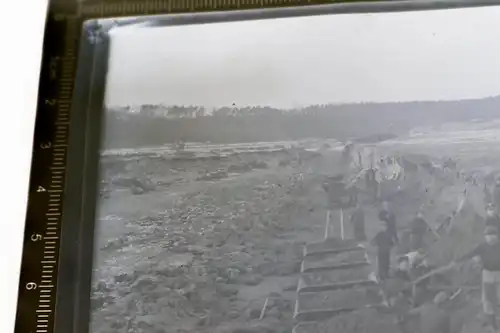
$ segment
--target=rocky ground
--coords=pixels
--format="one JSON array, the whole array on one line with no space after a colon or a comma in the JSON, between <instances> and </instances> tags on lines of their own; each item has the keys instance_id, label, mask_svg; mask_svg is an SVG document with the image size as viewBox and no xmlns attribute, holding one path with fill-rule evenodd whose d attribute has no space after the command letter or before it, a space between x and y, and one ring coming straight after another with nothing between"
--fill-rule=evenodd
<instances>
[{"instance_id":1,"label":"rocky ground","mask_svg":"<svg viewBox=\"0 0 500 333\"><path fill-rule=\"evenodd\" d=\"M300 158L298 153L285 150L276 153L260 154L241 154L223 158L213 157L201 160L184 157L168 160L157 156L116 161L111 158L105 159L102 166L102 198L99 210L93 292L92 333L235 333L290 332L294 324L292 316L303 244L323 238L326 210L326 196L322 186L325 174L332 173L338 165L336 153L318 155L306 153ZM436 229L447 216L456 209L465 187L469 193L465 207L457 216L454 227L448 234L428 234L429 261L438 267L476 245L482 234L483 195L481 186L469 184L460 178L450 180L428 177L417 187L409 183L394 200L403 246L405 229L419 208L425 207L426 220ZM337 317L318 327L318 332L397 332L393 315L369 309ZM474 332L481 332L475 319L479 311L477 293L466 293L467 305L454 309L455 332L472 327ZM466 265L458 274L453 273L453 285L478 285L478 269ZM476 148L473 159L464 159L465 153L462 147L460 165L470 171L486 163L498 163L486 151L482 160ZM436 159L455 154L453 149L425 149L420 145L404 146L405 152L424 153ZM372 203L365 203L367 214L367 233L370 238L379 230L376 214L378 208ZM401 145L383 146L388 153L401 152Z\"/></svg>"},{"instance_id":2,"label":"rocky ground","mask_svg":"<svg viewBox=\"0 0 500 333\"><path fill-rule=\"evenodd\" d=\"M164 333L199 332L289 332L292 327L293 302L304 243L322 236L326 214L325 195L321 187L322 177L307 174L302 178L296 174L298 168L278 165L281 160L268 157L266 167L257 165L244 172L227 174L219 180L198 179L198 168L185 162L182 169L177 162L177 182L163 178L158 170L154 171L155 182L170 182L168 186L160 186L151 192L135 195L126 187L114 187L101 202L97 261L94 283L92 333L125 332ZM235 161L225 161L214 165L212 169L229 169L228 164L235 170ZM269 297L265 318L259 319L263 305ZM132 173L126 170L122 174Z\"/></svg>"}]
</instances>

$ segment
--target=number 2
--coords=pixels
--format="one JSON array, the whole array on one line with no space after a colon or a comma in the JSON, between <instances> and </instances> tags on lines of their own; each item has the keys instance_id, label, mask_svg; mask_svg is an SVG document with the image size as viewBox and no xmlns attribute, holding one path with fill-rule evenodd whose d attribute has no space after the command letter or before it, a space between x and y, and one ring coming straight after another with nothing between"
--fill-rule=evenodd
<instances>
[{"instance_id":1,"label":"number 2","mask_svg":"<svg viewBox=\"0 0 500 333\"><path fill-rule=\"evenodd\" d=\"M38 186L37 191L38 192L45 192L46 190L44 187L40 186Z\"/></svg>"}]
</instances>

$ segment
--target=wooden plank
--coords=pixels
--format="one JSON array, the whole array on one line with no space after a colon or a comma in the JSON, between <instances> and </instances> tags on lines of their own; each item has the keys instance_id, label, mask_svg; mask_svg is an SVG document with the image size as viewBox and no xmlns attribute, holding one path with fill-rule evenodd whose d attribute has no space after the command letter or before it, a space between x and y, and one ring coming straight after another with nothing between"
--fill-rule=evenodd
<instances>
[{"instance_id":1,"label":"wooden plank","mask_svg":"<svg viewBox=\"0 0 500 333\"><path fill-rule=\"evenodd\" d=\"M301 272L306 272L321 271L335 269L340 269L344 268L361 266L369 264L367 253L363 249L359 249L359 251L349 251L324 255L319 255L306 257L302 263Z\"/></svg>"},{"instance_id":2,"label":"wooden plank","mask_svg":"<svg viewBox=\"0 0 500 333\"><path fill-rule=\"evenodd\" d=\"M370 267L361 266L356 268L342 269L325 272L305 273L302 276L302 278L307 285L320 285L336 283L343 283L351 281L368 280L371 272Z\"/></svg>"},{"instance_id":3,"label":"wooden plank","mask_svg":"<svg viewBox=\"0 0 500 333\"><path fill-rule=\"evenodd\" d=\"M335 238L330 238L322 242L311 243L307 244L304 248L304 256L320 255L325 254L331 254L354 250L358 250L363 247L354 240L348 239L343 240Z\"/></svg>"},{"instance_id":4,"label":"wooden plank","mask_svg":"<svg viewBox=\"0 0 500 333\"><path fill-rule=\"evenodd\" d=\"M302 322L319 321L328 319L333 317L341 313L351 312L357 309L351 308L342 308L340 309L325 309L306 311L301 311L297 313L294 317L295 320Z\"/></svg>"},{"instance_id":5,"label":"wooden plank","mask_svg":"<svg viewBox=\"0 0 500 333\"><path fill-rule=\"evenodd\" d=\"M345 282L325 284L311 285L307 285L299 282L297 293L315 292L322 292L326 291L339 289L350 288L356 286L367 286L376 285L376 281L367 279L365 280L353 280Z\"/></svg>"},{"instance_id":6,"label":"wooden plank","mask_svg":"<svg viewBox=\"0 0 500 333\"><path fill-rule=\"evenodd\" d=\"M371 288L367 287L352 288L346 289L341 289L319 293L304 293L298 295L298 311L303 312L328 309L332 310L359 309L369 305L382 304L383 299L378 288L375 286Z\"/></svg>"}]
</instances>

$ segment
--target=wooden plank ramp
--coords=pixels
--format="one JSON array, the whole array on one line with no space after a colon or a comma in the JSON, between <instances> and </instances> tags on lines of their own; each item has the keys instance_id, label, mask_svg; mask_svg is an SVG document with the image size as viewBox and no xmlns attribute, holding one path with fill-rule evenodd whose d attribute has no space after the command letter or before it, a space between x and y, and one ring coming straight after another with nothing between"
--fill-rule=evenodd
<instances>
[{"instance_id":1,"label":"wooden plank ramp","mask_svg":"<svg viewBox=\"0 0 500 333\"><path fill-rule=\"evenodd\" d=\"M322 321L327 320L337 315L366 307L374 307L381 306L385 299L374 272L373 273L365 247L354 240L342 237L345 228L341 228L341 237L331 237L330 224L331 212L328 212L325 230L325 240L305 245L303 252L304 257L301 266L301 273L297 287L294 314L296 324L291 333L315 333L315 327Z\"/></svg>"}]
</instances>

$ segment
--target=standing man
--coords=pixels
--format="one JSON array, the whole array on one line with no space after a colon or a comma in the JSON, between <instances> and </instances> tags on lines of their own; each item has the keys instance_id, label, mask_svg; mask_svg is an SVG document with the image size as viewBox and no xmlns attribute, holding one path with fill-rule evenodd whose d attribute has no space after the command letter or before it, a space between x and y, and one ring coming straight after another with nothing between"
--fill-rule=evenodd
<instances>
[{"instance_id":1,"label":"standing man","mask_svg":"<svg viewBox=\"0 0 500 333\"><path fill-rule=\"evenodd\" d=\"M491 191L490 190L490 182L489 184L486 180L483 185L483 189L484 201L486 204L490 204L493 200L493 195Z\"/></svg>"},{"instance_id":2,"label":"standing man","mask_svg":"<svg viewBox=\"0 0 500 333\"><path fill-rule=\"evenodd\" d=\"M498 236L498 229L491 226L486 226L484 234L485 242L477 246L474 250L460 258L456 263L461 263L471 259L474 259L482 264L482 299L483 309L488 325L496 331L498 330L496 319L496 307L498 307L498 301L500 297L500 244Z\"/></svg>"},{"instance_id":3,"label":"standing man","mask_svg":"<svg viewBox=\"0 0 500 333\"><path fill-rule=\"evenodd\" d=\"M497 213L494 205L490 204L486 207L486 214L485 225L488 226L494 227L498 230L500 230L500 217Z\"/></svg>"},{"instance_id":4,"label":"standing man","mask_svg":"<svg viewBox=\"0 0 500 333\"><path fill-rule=\"evenodd\" d=\"M410 224L410 246L412 251L416 251L424 247L424 237L426 233L429 229L429 226L425 220L421 211L420 210Z\"/></svg>"},{"instance_id":5,"label":"standing man","mask_svg":"<svg viewBox=\"0 0 500 333\"><path fill-rule=\"evenodd\" d=\"M500 209L500 177L497 177L495 181L495 184L492 191L492 197L494 206L498 209L499 207Z\"/></svg>"},{"instance_id":6,"label":"standing man","mask_svg":"<svg viewBox=\"0 0 500 333\"><path fill-rule=\"evenodd\" d=\"M381 281L385 281L389 276L390 262L390 258L391 250L394 245L393 235L388 231L388 226L386 222L382 224L383 229L379 232L375 236L372 241L371 244L377 248L377 261L378 277Z\"/></svg>"},{"instance_id":7,"label":"standing man","mask_svg":"<svg viewBox=\"0 0 500 333\"><path fill-rule=\"evenodd\" d=\"M365 213L363 209L359 203L357 203L355 208L353 212L350 217L350 222L352 227L353 233L353 238L357 241L362 242L366 241L365 224Z\"/></svg>"},{"instance_id":8,"label":"standing man","mask_svg":"<svg viewBox=\"0 0 500 333\"><path fill-rule=\"evenodd\" d=\"M399 244L399 241L397 231L396 218L394 213L390 210L389 203L386 201L384 201L382 206L382 210L379 212L378 216L379 220L384 222L387 226L387 230L390 235L391 235L394 246L395 245Z\"/></svg>"},{"instance_id":9,"label":"standing man","mask_svg":"<svg viewBox=\"0 0 500 333\"><path fill-rule=\"evenodd\" d=\"M365 185L369 191L373 194L374 199L378 198L379 187L378 180L377 182L376 175L376 170L372 167L370 167L370 168L366 170L365 177Z\"/></svg>"},{"instance_id":10,"label":"standing man","mask_svg":"<svg viewBox=\"0 0 500 333\"><path fill-rule=\"evenodd\" d=\"M344 147L342 153L342 159L341 163L344 171L348 171L350 167L352 162L352 158L353 144L351 143L347 143Z\"/></svg>"}]
</instances>

